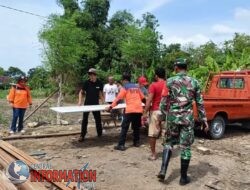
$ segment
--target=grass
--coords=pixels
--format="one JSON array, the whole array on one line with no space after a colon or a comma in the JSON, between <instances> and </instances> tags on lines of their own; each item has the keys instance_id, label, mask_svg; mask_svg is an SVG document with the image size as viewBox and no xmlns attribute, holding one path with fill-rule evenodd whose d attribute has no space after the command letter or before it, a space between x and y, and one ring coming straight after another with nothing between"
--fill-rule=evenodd
<instances>
[{"instance_id":1,"label":"grass","mask_svg":"<svg viewBox=\"0 0 250 190\"><path fill-rule=\"evenodd\" d=\"M6 99L6 97L8 94L9 90L2 90L1 88L0 93L0 99Z\"/></svg>"},{"instance_id":2,"label":"grass","mask_svg":"<svg viewBox=\"0 0 250 190\"><path fill-rule=\"evenodd\" d=\"M40 98L45 98L49 95L50 91L51 90L45 89L34 89L36 90L31 90L31 94L33 99ZM9 92L9 90L0 90L0 99L6 99L7 96Z\"/></svg>"},{"instance_id":3,"label":"grass","mask_svg":"<svg viewBox=\"0 0 250 190\"><path fill-rule=\"evenodd\" d=\"M2 126L7 126L8 122L8 119L2 116L4 115L0 114L0 124L4 125Z\"/></svg>"}]
</instances>

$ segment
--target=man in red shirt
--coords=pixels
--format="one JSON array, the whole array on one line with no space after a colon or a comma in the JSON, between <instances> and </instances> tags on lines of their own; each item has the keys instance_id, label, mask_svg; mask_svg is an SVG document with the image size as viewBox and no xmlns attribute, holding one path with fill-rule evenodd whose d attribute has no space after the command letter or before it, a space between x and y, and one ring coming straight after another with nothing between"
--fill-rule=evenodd
<instances>
[{"instance_id":1,"label":"man in red shirt","mask_svg":"<svg viewBox=\"0 0 250 190\"><path fill-rule=\"evenodd\" d=\"M150 110L150 117L148 134L149 138L149 141L151 149L151 155L148 160L155 160L157 159L155 147L156 145L156 140L159 136L161 129L161 123L160 119L161 113L159 106L161 100L162 94L162 92L166 83L165 78L165 70L162 68L157 68L155 71L155 78L156 82L153 82L149 87L149 93L144 111L144 117L146 117L148 111ZM164 93L167 93L166 89L165 91L164 89Z\"/></svg>"}]
</instances>

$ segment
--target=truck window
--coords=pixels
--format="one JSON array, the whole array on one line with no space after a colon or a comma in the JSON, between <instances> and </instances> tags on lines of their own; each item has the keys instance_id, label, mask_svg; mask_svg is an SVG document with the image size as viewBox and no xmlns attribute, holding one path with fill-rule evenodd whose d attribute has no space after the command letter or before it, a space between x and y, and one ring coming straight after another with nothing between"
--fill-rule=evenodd
<instances>
[{"instance_id":1,"label":"truck window","mask_svg":"<svg viewBox=\"0 0 250 190\"><path fill-rule=\"evenodd\" d=\"M242 78L235 78L235 83L234 81L235 85L235 88L238 89L243 89L244 87L244 79Z\"/></svg>"},{"instance_id":2,"label":"truck window","mask_svg":"<svg viewBox=\"0 0 250 190\"><path fill-rule=\"evenodd\" d=\"M233 88L233 78L221 78L219 82L219 88Z\"/></svg>"}]
</instances>

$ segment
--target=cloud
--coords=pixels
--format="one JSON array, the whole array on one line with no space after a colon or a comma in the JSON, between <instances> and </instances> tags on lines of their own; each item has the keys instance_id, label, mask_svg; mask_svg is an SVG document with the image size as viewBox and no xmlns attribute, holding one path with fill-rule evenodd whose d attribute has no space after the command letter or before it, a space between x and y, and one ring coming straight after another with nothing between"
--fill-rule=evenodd
<instances>
[{"instance_id":1,"label":"cloud","mask_svg":"<svg viewBox=\"0 0 250 190\"><path fill-rule=\"evenodd\" d=\"M235 19L240 20L246 20L250 21L250 9L243 8L239 7L240 8L236 8L234 14Z\"/></svg>"},{"instance_id":2,"label":"cloud","mask_svg":"<svg viewBox=\"0 0 250 190\"><path fill-rule=\"evenodd\" d=\"M195 35L187 36L182 36L182 37L178 35L179 36L170 36L166 38L167 39L163 41L167 44L175 43L179 43L183 45L187 44L192 43L195 45L200 45L205 43L211 40L209 37L203 34L193 34Z\"/></svg>"},{"instance_id":3,"label":"cloud","mask_svg":"<svg viewBox=\"0 0 250 190\"><path fill-rule=\"evenodd\" d=\"M145 13L148 12L153 12L167 4L173 1L174 0L154 0L156 1L148 0L144 0L146 1L142 1L140 2L144 5L142 9L141 9L135 13L136 16L140 16Z\"/></svg>"},{"instance_id":4,"label":"cloud","mask_svg":"<svg viewBox=\"0 0 250 190\"><path fill-rule=\"evenodd\" d=\"M2 23L2 27L0 29L0 49L1 47L0 56L0 66L7 70L11 66L18 67L22 70L26 72L31 68L35 67L42 64L41 51L42 47L39 41L38 37L38 33L41 29L43 25L46 21L38 17L30 15L3 8L0 8L0 22ZM47 16L52 12L56 12L60 13L60 8L58 8L55 2L44 2L32 1L26 0L21 2L17 1L10 1L4 5L32 12L40 15Z\"/></svg>"},{"instance_id":5,"label":"cloud","mask_svg":"<svg viewBox=\"0 0 250 190\"><path fill-rule=\"evenodd\" d=\"M212 31L213 33L222 35L227 34L232 34L240 30L236 29L235 29L231 27L221 24L216 24L212 26Z\"/></svg>"}]
</instances>

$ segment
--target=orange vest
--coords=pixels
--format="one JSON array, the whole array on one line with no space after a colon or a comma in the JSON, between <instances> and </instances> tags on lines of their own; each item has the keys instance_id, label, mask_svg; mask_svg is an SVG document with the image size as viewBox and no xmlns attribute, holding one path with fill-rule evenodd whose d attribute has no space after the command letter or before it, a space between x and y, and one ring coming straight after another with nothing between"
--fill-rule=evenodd
<instances>
[{"instance_id":1,"label":"orange vest","mask_svg":"<svg viewBox=\"0 0 250 190\"><path fill-rule=\"evenodd\" d=\"M122 99L125 99L126 105L125 113L142 113L143 111L142 103L142 99L144 99L144 95L143 94L139 88L138 85L132 83L128 83L124 85L124 86L120 91L116 98L113 102L111 106L111 107L115 107L116 106L118 101Z\"/></svg>"},{"instance_id":2,"label":"orange vest","mask_svg":"<svg viewBox=\"0 0 250 190\"><path fill-rule=\"evenodd\" d=\"M9 93L8 98L7 98L10 103L13 103L13 107L16 108L24 108L24 109L28 107L28 106L32 104L32 100L30 91L28 87L26 86L22 86L18 84L11 88Z\"/></svg>"}]
</instances>

